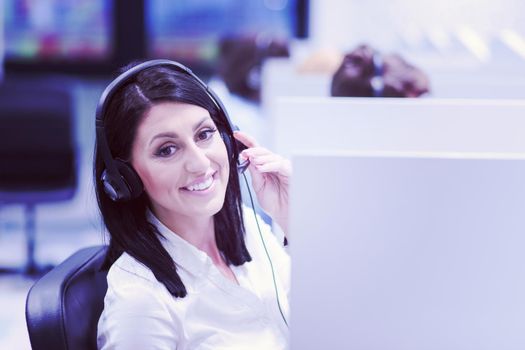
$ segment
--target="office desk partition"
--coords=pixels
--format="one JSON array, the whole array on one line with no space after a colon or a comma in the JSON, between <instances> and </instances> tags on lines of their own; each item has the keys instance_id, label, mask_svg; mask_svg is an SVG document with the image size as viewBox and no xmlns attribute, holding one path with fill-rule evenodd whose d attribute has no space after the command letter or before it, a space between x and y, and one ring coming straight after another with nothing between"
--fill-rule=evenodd
<instances>
[{"instance_id":1,"label":"office desk partition","mask_svg":"<svg viewBox=\"0 0 525 350\"><path fill-rule=\"evenodd\" d=\"M525 100L480 100L458 99L399 99L377 98L330 98L293 97L277 99L272 120L272 127L274 138L273 146L274 150L290 157L294 151L330 151L335 150L378 151L449 152L485 152L514 153L525 152Z\"/></svg>"}]
</instances>

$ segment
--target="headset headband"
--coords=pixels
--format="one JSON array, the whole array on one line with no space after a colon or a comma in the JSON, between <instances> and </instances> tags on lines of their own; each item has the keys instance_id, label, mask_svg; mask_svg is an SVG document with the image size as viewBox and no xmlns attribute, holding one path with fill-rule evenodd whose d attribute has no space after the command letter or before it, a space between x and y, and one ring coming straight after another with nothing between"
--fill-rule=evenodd
<instances>
[{"instance_id":1,"label":"headset headband","mask_svg":"<svg viewBox=\"0 0 525 350\"><path fill-rule=\"evenodd\" d=\"M103 92L99 100L96 111L96 125L103 127L103 120L107 107L106 101L109 101L113 96L130 78L135 76L139 73L151 67L166 66L174 68L187 74L197 81L207 93L219 111L223 112L229 124L233 125L225 108L220 100L212 90L197 76L187 67L175 61L164 59L157 59L144 62L133 67L127 70L121 74L110 83Z\"/></svg>"}]
</instances>

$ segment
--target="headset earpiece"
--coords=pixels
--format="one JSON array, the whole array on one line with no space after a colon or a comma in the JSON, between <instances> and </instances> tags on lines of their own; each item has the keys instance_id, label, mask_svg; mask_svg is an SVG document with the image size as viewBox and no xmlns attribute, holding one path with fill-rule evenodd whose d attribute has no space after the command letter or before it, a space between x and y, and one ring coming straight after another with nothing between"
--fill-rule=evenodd
<instances>
[{"instance_id":1,"label":"headset earpiece","mask_svg":"<svg viewBox=\"0 0 525 350\"><path fill-rule=\"evenodd\" d=\"M138 198L143 191L143 184L135 170L127 163L119 159L114 159L113 162L117 169L117 174L112 174L106 169L102 172L101 180L103 184L105 193L114 201L125 201Z\"/></svg>"},{"instance_id":2,"label":"headset earpiece","mask_svg":"<svg viewBox=\"0 0 525 350\"><path fill-rule=\"evenodd\" d=\"M244 173L248 167L250 163L248 159L245 160L241 162L240 158L238 155L237 169L239 173L240 174ZM237 152L240 154L241 151L247 148L245 145L235 139L234 138L234 142L236 143L237 148Z\"/></svg>"},{"instance_id":3,"label":"headset earpiece","mask_svg":"<svg viewBox=\"0 0 525 350\"><path fill-rule=\"evenodd\" d=\"M237 140L231 135L226 131L219 128L221 137L225 144L228 154L230 157L230 161L237 162L237 170L241 175L248 168L249 164L249 159L242 162L240 160L239 155L241 151L247 148L247 147ZM235 125L231 125L231 130L236 131L240 129Z\"/></svg>"},{"instance_id":4,"label":"headset earpiece","mask_svg":"<svg viewBox=\"0 0 525 350\"><path fill-rule=\"evenodd\" d=\"M235 156L234 151L231 140L231 138L226 131L219 127L219 132L222 139L226 147L228 155L230 159L230 160L234 160Z\"/></svg>"},{"instance_id":5,"label":"headset earpiece","mask_svg":"<svg viewBox=\"0 0 525 350\"><path fill-rule=\"evenodd\" d=\"M138 198L143 191L143 185L141 180L139 176L133 168L126 162L119 159L114 159L120 174L128 186L130 194L130 199Z\"/></svg>"}]
</instances>

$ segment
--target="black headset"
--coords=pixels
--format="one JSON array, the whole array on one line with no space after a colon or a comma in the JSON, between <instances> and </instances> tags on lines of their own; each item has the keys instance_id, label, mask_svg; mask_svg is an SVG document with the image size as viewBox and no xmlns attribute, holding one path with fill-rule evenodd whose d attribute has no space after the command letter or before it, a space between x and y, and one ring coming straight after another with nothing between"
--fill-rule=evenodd
<instances>
[{"instance_id":1,"label":"black headset","mask_svg":"<svg viewBox=\"0 0 525 350\"><path fill-rule=\"evenodd\" d=\"M103 185L104 191L113 201L119 202L128 201L139 197L143 191L143 185L141 179L129 163L117 158L113 158L108 144L104 127L104 120L109 102L120 88L130 80L144 70L154 67L165 66L179 72L185 73L196 81L212 101L216 107L219 115L226 121L225 125L218 126L222 138L226 146L230 161L236 161L238 158L238 153L246 147L234 139L233 135L233 131L238 129L231 121L225 107L215 93L200 79L188 68L177 62L164 59L157 59L144 62L133 67L121 74L110 83L103 92L98 103L96 111L96 134L97 150L101 154L105 168L103 171L100 179ZM241 163L238 163L237 168L240 173L244 172L250 163L247 160Z\"/></svg>"}]
</instances>

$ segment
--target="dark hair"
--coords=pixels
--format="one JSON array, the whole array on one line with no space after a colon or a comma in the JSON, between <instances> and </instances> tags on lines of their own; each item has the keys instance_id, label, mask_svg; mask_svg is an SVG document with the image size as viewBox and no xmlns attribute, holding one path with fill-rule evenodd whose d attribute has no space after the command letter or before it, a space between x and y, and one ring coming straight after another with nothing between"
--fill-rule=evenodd
<instances>
[{"instance_id":1,"label":"dark hair","mask_svg":"<svg viewBox=\"0 0 525 350\"><path fill-rule=\"evenodd\" d=\"M225 116L216 106L200 84L188 74L163 66L157 66L142 71L131 78L114 94L107 107L107 113L103 116L105 133L112 156L126 161L130 159L132 146L139 123L151 107L158 103L169 101L186 103L199 106L208 110L222 137L230 137L231 133L227 125L228 121ZM155 226L147 221L147 211L149 200L145 191L136 199L125 202L114 202L105 193L100 179L105 166L101 154L95 144L94 167L94 179L99 208L105 225L110 235L109 249L104 266L108 268L124 251L150 269L158 281L164 284L171 294L177 297L183 297L188 293L176 269L175 262L163 246L159 238L160 233ZM229 177L224 204L220 211L214 215L215 237L218 247L228 264L239 265L252 260L244 242L244 229L239 181L236 163L238 156L236 149L232 150L227 147L229 153L230 165Z\"/></svg>"},{"instance_id":2,"label":"dark hair","mask_svg":"<svg viewBox=\"0 0 525 350\"><path fill-rule=\"evenodd\" d=\"M428 78L422 70L410 64L400 56L395 54L386 55L382 55L368 45L360 45L351 52L345 55L343 61L333 76L331 88L331 96L338 96L371 97L378 95L374 92L373 81L374 77L380 77L382 81L381 97L417 97L429 91L429 82ZM379 70L374 63L374 56L380 57L382 63Z\"/></svg>"},{"instance_id":3,"label":"dark hair","mask_svg":"<svg viewBox=\"0 0 525 350\"><path fill-rule=\"evenodd\" d=\"M228 87L229 91L247 99L257 102L260 102L261 76L261 68L265 59L269 57L289 57L288 43L284 40L276 38L271 38L260 35L256 36L224 37L220 40L219 49L219 53L218 74Z\"/></svg>"}]
</instances>

